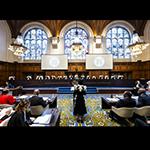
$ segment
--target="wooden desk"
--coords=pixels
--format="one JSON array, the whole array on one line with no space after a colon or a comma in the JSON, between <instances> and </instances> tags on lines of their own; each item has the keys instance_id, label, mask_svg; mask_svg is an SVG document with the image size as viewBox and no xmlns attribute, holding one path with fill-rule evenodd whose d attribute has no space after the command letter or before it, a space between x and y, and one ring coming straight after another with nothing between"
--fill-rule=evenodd
<instances>
[{"instance_id":1,"label":"wooden desk","mask_svg":"<svg viewBox=\"0 0 150 150\"><path fill-rule=\"evenodd\" d=\"M59 126L60 122L60 116L61 114L59 110L57 109L52 109L53 113L52 120L51 118L50 126Z\"/></svg>"},{"instance_id":2,"label":"wooden desk","mask_svg":"<svg viewBox=\"0 0 150 150\"><path fill-rule=\"evenodd\" d=\"M44 101L48 101L49 107L50 108L57 108L57 95L52 96L54 97L44 97L43 95L43 99ZM15 97L16 99L16 105L19 103L21 99L27 99L31 98L31 96L25 95L21 96L17 96Z\"/></svg>"},{"instance_id":3,"label":"wooden desk","mask_svg":"<svg viewBox=\"0 0 150 150\"><path fill-rule=\"evenodd\" d=\"M111 107L116 105L117 101L120 99L116 98L107 98L101 97L102 99L102 109L111 109Z\"/></svg>"},{"instance_id":4,"label":"wooden desk","mask_svg":"<svg viewBox=\"0 0 150 150\"><path fill-rule=\"evenodd\" d=\"M51 108L53 109L48 109L44 111L44 112L41 116L47 115L48 114L52 114L51 119L49 123L50 124L42 125L42 126L48 127L52 127L59 126L60 122L60 118L61 112L56 108ZM38 126L36 127L41 126L41 124L33 124L30 126Z\"/></svg>"}]
</instances>

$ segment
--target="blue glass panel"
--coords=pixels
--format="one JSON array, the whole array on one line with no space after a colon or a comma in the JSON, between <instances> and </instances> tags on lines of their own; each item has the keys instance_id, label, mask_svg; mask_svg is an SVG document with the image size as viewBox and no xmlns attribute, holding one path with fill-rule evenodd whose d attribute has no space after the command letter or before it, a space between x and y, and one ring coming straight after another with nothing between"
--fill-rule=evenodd
<instances>
[{"instance_id":1,"label":"blue glass panel","mask_svg":"<svg viewBox=\"0 0 150 150\"><path fill-rule=\"evenodd\" d=\"M43 30L39 28L32 28L34 29L29 29L26 33L24 37L24 44L28 49L25 53L23 57L26 60L39 60L41 59L41 55L46 53L47 49L47 36L44 30Z\"/></svg>"},{"instance_id":2,"label":"blue glass panel","mask_svg":"<svg viewBox=\"0 0 150 150\"><path fill-rule=\"evenodd\" d=\"M117 59L126 58L130 58L130 50L126 48L129 44L131 39L130 36L129 32L124 28L119 26L111 28L110 28L108 32L106 34L106 48L109 54L111 52L114 58L119 58Z\"/></svg>"},{"instance_id":3,"label":"blue glass panel","mask_svg":"<svg viewBox=\"0 0 150 150\"><path fill-rule=\"evenodd\" d=\"M85 59L87 52L88 54L89 44L88 37L89 37L87 33L84 29L80 28L72 28L66 32L64 38L64 46L65 54L69 55L68 56L68 59ZM72 46L72 45L74 42L78 42L82 44L82 49L78 51L74 51L71 46ZM77 35L76 33L77 31Z\"/></svg>"}]
</instances>

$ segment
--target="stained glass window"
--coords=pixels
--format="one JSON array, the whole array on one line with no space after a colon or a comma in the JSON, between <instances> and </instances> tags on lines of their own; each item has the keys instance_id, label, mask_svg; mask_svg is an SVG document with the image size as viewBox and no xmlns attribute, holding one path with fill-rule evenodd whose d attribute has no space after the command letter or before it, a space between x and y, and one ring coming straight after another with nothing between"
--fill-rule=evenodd
<instances>
[{"instance_id":1,"label":"stained glass window","mask_svg":"<svg viewBox=\"0 0 150 150\"><path fill-rule=\"evenodd\" d=\"M41 55L46 53L47 49L47 36L45 32L45 31L40 28L33 28L29 30L28 29L28 33L27 31L24 37L24 44L28 49L25 53L23 57L26 60L39 60L41 59Z\"/></svg>"},{"instance_id":2,"label":"stained glass window","mask_svg":"<svg viewBox=\"0 0 150 150\"><path fill-rule=\"evenodd\" d=\"M65 54L69 55L68 56L68 59L84 59L86 58L86 54L88 53L89 42L88 39L88 35L86 31L83 29L78 27L76 28L72 28L66 32L65 36L64 37ZM81 44L82 48L77 51L72 48L72 44L75 42L77 42Z\"/></svg>"},{"instance_id":3,"label":"stained glass window","mask_svg":"<svg viewBox=\"0 0 150 150\"><path fill-rule=\"evenodd\" d=\"M109 30L106 35L106 47L107 51L113 55L113 58L119 59L126 58L130 58L130 50L126 47L130 44L130 40L131 40L129 32L124 28L119 26L115 27L114 27Z\"/></svg>"}]
</instances>

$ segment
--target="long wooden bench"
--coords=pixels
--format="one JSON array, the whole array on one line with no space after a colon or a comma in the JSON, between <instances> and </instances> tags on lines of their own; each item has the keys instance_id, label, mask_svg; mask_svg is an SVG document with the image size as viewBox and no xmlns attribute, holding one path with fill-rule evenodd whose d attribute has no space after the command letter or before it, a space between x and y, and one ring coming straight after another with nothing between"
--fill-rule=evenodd
<instances>
[{"instance_id":1,"label":"long wooden bench","mask_svg":"<svg viewBox=\"0 0 150 150\"><path fill-rule=\"evenodd\" d=\"M15 85L18 86L20 85L26 88L27 87L32 87L30 88L35 87L58 87L71 86L72 84L71 85L72 80L63 80L65 79L58 80L54 79L52 80L17 80L15 81ZM135 85L136 80L130 79L115 79L117 80L111 79L86 79L88 80L84 80L83 83L88 86L94 86L111 87L134 87ZM141 82L145 83L149 80L144 80Z\"/></svg>"},{"instance_id":2,"label":"long wooden bench","mask_svg":"<svg viewBox=\"0 0 150 150\"><path fill-rule=\"evenodd\" d=\"M123 91L133 91L133 88L131 87L100 87L98 88L97 89L97 94L120 94L125 92Z\"/></svg>"}]
</instances>

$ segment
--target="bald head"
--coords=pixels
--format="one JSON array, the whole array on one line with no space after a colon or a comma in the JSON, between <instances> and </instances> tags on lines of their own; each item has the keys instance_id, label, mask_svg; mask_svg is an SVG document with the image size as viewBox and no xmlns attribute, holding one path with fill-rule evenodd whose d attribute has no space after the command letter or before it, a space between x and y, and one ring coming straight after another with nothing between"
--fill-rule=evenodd
<instances>
[{"instance_id":1,"label":"bald head","mask_svg":"<svg viewBox=\"0 0 150 150\"><path fill-rule=\"evenodd\" d=\"M149 85L150 85L150 80L146 83Z\"/></svg>"},{"instance_id":2,"label":"bald head","mask_svg":"<svg viewBox=\"0 0 150 150\"><path fill-rule=\"evenodd\" d=\"M146 91L146 89L144 88L139 88L138 93L139 94L147 92Z\"/></svg>"},{"instance_id":3,"label":"bald head","mask_svg":"<svg viewBox=\"0 0 150 150\"><path fill-rule=\"evenodd\" d=\"M125 91L123 95L124 95L124 98L131 98L132 96L132 92L130 91Z\"/></svg>"},{"instance_id":4,"label":"bald head","mask_svg":"<svg viewBox=\"0 0 150 150\"><path fill-rule=\"evenodd\" d=\"M38 96L40 93L39 89L35 89L33 94Z\"/></svg>"}]
</instances>

